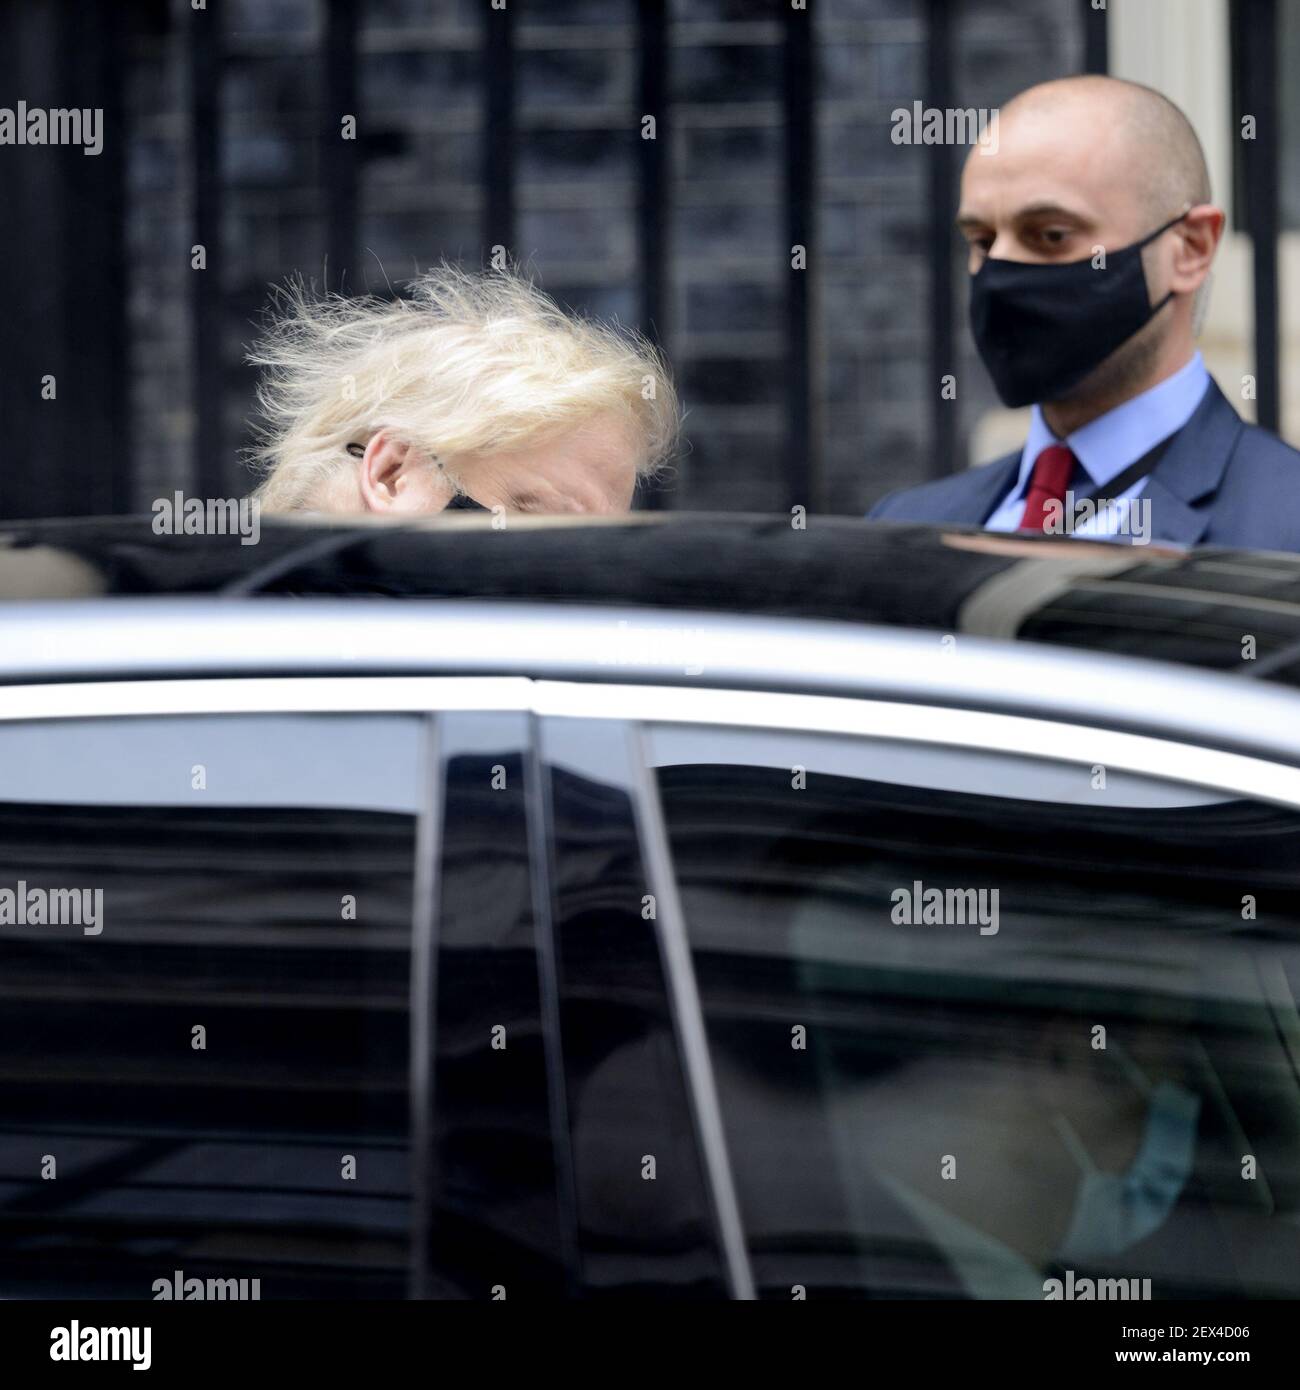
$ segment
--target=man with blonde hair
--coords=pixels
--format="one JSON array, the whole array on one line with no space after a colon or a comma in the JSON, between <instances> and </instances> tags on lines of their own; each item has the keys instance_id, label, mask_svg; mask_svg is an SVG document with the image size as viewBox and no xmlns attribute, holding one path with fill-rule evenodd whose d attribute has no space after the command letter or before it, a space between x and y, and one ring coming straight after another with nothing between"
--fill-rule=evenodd
<instances>
[{"instance_id":1,"label":"man with blonde hair","mask_svg":"<svg viewBox=\"0 0 1300 1390\"><path fill-rule=\"evenodd\" d=\"M444 265L410 280L404 296L391 300L311 294L300 282L279 292L266 334L250 351L249 360L265 370L257 392L263 418L254 463L264 476L255 494L264 512L367 512L395 515L441 511L448 506L542 512L613 513L630 508L637 480L654 472L673 450L679 425L676 395L662 358L650 344L628 331L566 313L541 291L513 271L471 273Z\"/></svg>"}]
</instances>

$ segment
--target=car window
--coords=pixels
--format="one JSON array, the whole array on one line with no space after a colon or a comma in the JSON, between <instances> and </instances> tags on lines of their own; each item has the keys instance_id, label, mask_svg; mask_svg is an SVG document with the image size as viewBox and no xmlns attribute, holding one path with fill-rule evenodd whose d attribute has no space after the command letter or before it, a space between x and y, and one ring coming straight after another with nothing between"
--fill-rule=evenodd
<instances>
[{"instance_id":1,"label":"car window","mask_svg":"<svg viewBox=\"0 0 1300 1390\"><path fill-rule=\"evenodd\" d=\"M403 716L277 715L75 720L0 724L0 1165L0 1293L5 1297L401 1297L410 1261L409 951L416 816L426 755L423 719Z\"/></svg>"},{"instance_id":2,"label":"car window","mask_svg":"<svg viewBox=\"0 0 1300 1390\"><path fill-rule=\"evenodd\" d=\"M1300 1277L1300 817L1295 810L1171 783L1120 776L1087 760L1087 731L1077 731L1078 763L1028 768L1025 759L868 740L748 733L748 761L729 732L660 727L646 732L690 940L755 1279L763 1296L1063 1297L1070 1280L1122 1279L1134 1298L1297 1296Z\"/></svg>"},{"instance_id":3,"label":"car window","mask_svg":"<svg viewBox=\"0 0 1300 1390\"><path fill-rule=\"evenodd\" d=\"M657 904L638 834L629 730L615 721L559 719L544 720L542 738L553 851L551 873L568 1117L572 1136L574 1187L582 1292L589 1297L624 1295L714 1298L727 1292L715 1222L690 1106L657 937Z\"/></svg>"},{"instance_id":4,"label":"car window","mask_svg":"<svg viewBox=\"0 0 1300 1390\"><path fill-rule=\"evenodd\" d=\"M562 1130L558 1038L553 1011L544 1010L539 942L550 927L546 907L536 910L541 884L529 835L529 801L539 801L534 773L527 762L528 719L520 714L447 714L439 720L438 749L445 782L436 962L436 1061L430 1098L434 1137L429 1170L433 1187L426 1269L420 1292L433 1297L522 1298L563 1294L574 1276L570 1221L560 1216L564 1154L557 1154L553 1136Z\"/></svg>"}]
</instances>

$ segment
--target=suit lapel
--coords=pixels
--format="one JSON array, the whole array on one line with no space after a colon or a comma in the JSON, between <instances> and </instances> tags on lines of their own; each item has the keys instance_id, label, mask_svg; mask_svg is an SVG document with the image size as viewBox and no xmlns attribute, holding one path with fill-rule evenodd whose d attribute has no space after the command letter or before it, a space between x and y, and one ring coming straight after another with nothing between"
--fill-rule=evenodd
<instances>
[{"instance_id":1,"label":"suit lapel","mask_svg":"<svg viewBox=\"0 0 1300 1390\"><path fill-rule=\"evenodd\" d=\"M1211 521L1211 509L1194 505L1217 492L1245 424L1212 380L1204 397L1185 426L1180 430L1147 482L1142 496L1151 499L1152 541L1170 541L1180 545L1194 545L1202 539Z\"/></svg>"},{"instance_id":2,"label":"suit lapel","mask_svg":"<svg viewBox=\"0 0 1300 1390\"><path fill-rule=\"evenodd\" d=\"M1018 472L1021 455L1019 451L996 460L984 466L956 476L964 486L962 495L956 499L956 506L948 510L947 520L980 526L988 520L1014 482Z\"/></svg>"},{"instance_id":3,"label":"suit lapel","mask_svg":"<svg viewBox=\"0 0 1300 1390\"><path fill-rule=\"evenodd\" d=\"M1150 501L1151 530L1150 541L1155 542L1171 542L1181 546L1191 546L1200 543L1212 519L1210 509L1199 510L1191 506L1165 485L1156 471L1149 479L1140 497Z\"/></svg>"}]
</instances>

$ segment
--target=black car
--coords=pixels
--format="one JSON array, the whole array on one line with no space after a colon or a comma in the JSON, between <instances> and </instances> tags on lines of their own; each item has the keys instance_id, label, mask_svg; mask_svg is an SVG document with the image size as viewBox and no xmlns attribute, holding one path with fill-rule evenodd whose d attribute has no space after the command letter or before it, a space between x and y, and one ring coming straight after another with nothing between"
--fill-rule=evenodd
<instances>
[{"instance_id":1,"label":"black car","mask_svg":"<svg viewBox=\"0 0 1300 1390\"><path fill-rule=\"evenodd\" d=\"M1178 552L833 520L703 516L495 526L464 515L406 527L269 523L255 546L230 536L154 536L146 518L11 525L0 537L0 1290L5 1298L1072 1297L1087 1279L1118 1297L1297 1297L1300 1274L1300 558L1212 551Z\"/></svg>"}]
</instances>

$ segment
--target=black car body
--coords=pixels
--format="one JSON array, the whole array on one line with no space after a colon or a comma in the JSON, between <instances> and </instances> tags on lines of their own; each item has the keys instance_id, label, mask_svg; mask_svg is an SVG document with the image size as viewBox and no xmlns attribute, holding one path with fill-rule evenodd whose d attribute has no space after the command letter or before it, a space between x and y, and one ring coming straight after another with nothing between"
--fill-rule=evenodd
<instances>
[{"instance_id":1,"label":"black car body","mask_svg":"<svg viewBox=\"0 0 1300 1390\"><path fill-rule=\"evenodd\" d=\"M518 525L466 517L408 527L268 524L255 547L228 536L154 536L146 519L15 525L0 539L0 1288L2 1297L1054 1297L1066 1280L1119 1280L1152 1297L1296 1296L1300 1271L1300 559L1208 551L1187 554L838 521L703 517Z\"/></svg>"}]
</instances>

